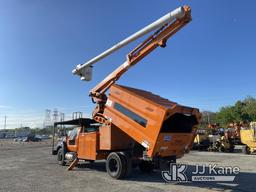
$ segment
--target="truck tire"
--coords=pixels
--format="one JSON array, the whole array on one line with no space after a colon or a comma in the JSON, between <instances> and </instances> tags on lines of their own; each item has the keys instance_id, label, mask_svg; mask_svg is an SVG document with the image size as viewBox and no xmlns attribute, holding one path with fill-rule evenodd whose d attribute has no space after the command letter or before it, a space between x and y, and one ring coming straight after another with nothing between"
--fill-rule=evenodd
<instances>
[{"instance_id":1,"label":"truck tire","mask_svg":"<svg viewBox=\"0 0 256 192\"><path fill-rule=\"evenodd\" d=\"M242 149L242 152L245 154L250 154L250 148L246 145L244 145Z\"/></svg>"},{"instance_id":2,"label":"truck tire","mask_svg":"<svg viewBox=\"0 0 256 192\"><path fill-rule=\"evenodd\" d=\"M64 156L65 157L64 151L63 148L60 148L57 153L57 160L59 165L64 166L66 164L65 160Z\"/></svg>"},{"instance_id":3,"label":"truck tire","mask_svg":"<svg viewBox=\"0 0 256 192\"><path fill-rule=\"evenodd\" d=\"M139 164L139 166L140 170L144 173L149 173L153 171L154 167L153 163L150 161L141 161Z\"/></svg>"},{"instance_id":4,"label":"truck tire","mask_svg":"<svg viewBox=\"0 0 256 192\"><path fill-rule=\"evenodd\" d=\"M229 149L229 152L232 153L234 152L235 148L234 144L233 146L232 144Z\"/></svg>"},{"instance_id":5,"label":"truck tire","mask_svg":"<svg viewBox=\"0 0 256 192\"><path fill-rule=\"evenodd\" d=\"M131 173L132 169L132 160L131 155L127 152L122 152L118 153L123 160L124 162L125 160L126 167L125 165L126 169L124 175L124 177L128 177Z\"/></svg>"},{"instance_id":6,"label":"truck tire","mask_svg":"<svg viewBox=\"0 0 256 192\"><path fill-rule=\"evenodd\" d=\"M125 176L126 168L126 163L125 159L124 159L122 154L114 152L113 152L109 154L106 161L106 169L108 173L112 178L119 179L123 178Z\"/></svg>"}]
</instances>

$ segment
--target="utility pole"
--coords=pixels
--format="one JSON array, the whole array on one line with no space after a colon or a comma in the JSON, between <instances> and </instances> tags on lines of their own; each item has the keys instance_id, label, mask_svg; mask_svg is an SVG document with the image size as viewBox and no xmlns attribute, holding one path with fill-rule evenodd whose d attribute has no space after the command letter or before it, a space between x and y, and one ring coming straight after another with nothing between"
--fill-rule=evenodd
<instances>
[{"instance_id":1,"label":"utility pole","mask_svg":"<svg viewBox=\"0 0 256 192\"><path fill-rule=\"evenodd\" d=\"M66 131L64 125L61 125L61 134L62 136L66 135ZM65 118L65 114L61 112L60 113L60 121L63 122Z\"/></svg>"},{"instance_id":2,"label":"utility pole","mask_svg":"<svg viewBox=\"0 0 256 192\"><path fill-rule=\"evenodd\" d=\"M4 129L5 131L6 127L6 122L7 116L5 116Z\"/></svg>"},{"instance_id":3,"label":"utility pole","mask_svg":"<svg viewBox=\"0 0 256 192\"><path fill-rule=\"evenodd\" d=\"M207 116L208 124L210 124L210 116L208 112L207 111Z\"/></svg>"}]
</instances>

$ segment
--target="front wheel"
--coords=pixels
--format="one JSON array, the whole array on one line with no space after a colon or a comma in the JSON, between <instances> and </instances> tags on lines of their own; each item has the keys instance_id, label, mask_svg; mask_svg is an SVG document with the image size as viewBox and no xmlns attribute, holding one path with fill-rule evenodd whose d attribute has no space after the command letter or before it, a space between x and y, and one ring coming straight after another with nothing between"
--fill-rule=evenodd
<instances>
[{"instance_id":1,"label":"front wheel","mask_svg":"<svg viewBox=\"0 0 256 192\"><path fill-rule=\"evenodd\" d=\"M57 160L59 165L64 166L66 164L64 156L65 156L63 148L60 148L57 153Z\"/></svg>"}]
</instances>

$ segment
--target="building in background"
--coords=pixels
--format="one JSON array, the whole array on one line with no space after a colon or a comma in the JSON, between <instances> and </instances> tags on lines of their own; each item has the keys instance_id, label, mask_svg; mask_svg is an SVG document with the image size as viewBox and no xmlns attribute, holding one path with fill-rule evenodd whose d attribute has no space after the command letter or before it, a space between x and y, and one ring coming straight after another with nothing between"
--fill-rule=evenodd
<instances>
[{"instance_id":1,"label":"building in background","mask_svg":"<svg viewBox=\"0 0 256 192\"><path fill-rule=\"evenodd\" d=\"M31 134L31 130L30 127L23 127L21 128L20 128L16 130L15 131L15 135L14 133L15 137L26 137L30 135Z\"/></svg>"}]
</instances>

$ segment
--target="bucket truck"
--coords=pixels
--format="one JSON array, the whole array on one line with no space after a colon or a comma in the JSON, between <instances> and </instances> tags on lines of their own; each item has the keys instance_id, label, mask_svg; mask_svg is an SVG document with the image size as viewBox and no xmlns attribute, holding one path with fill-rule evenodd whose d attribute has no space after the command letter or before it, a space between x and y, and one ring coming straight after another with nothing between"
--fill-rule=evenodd
<instances>
[{"instance_id":1,"label":"bucket truck","mask_svg":"<svg viewBox=\"0 0 256 192\"><path fill-rule=\"evenodd\" d=\"M54 149L54 153L57 154L59 163L63 165L69 161L72 162L68 169L70 170L81 160L86 160L90 161L106 159L106 169L109 175L114 178L119 179L129 175L132 166L138 165L142 172L149 172L168 162L176 162L176 158L181 158L192 146L195 135L201 116L198 109L181 105L144 90L116 84L116 81L126 72L158 47L166 47L167 40L191 21L191 11L189 6L184 6L178 8L162 17L109 49L86 63L78 65L73 71L74 74L80 76L81 80L90 81L92 77L92 67L95 63L133 41L154 30L154 33L129 53L126 58L126 61L92 89L89 94L96 106L92 114L92 120L85 119L69 122L76 125L77 129L65 139L58 149ZM94 127L94 131L89 131L91 127ZM99 125L95 128L95 123Z\"/></svg>"}]
</instances>

